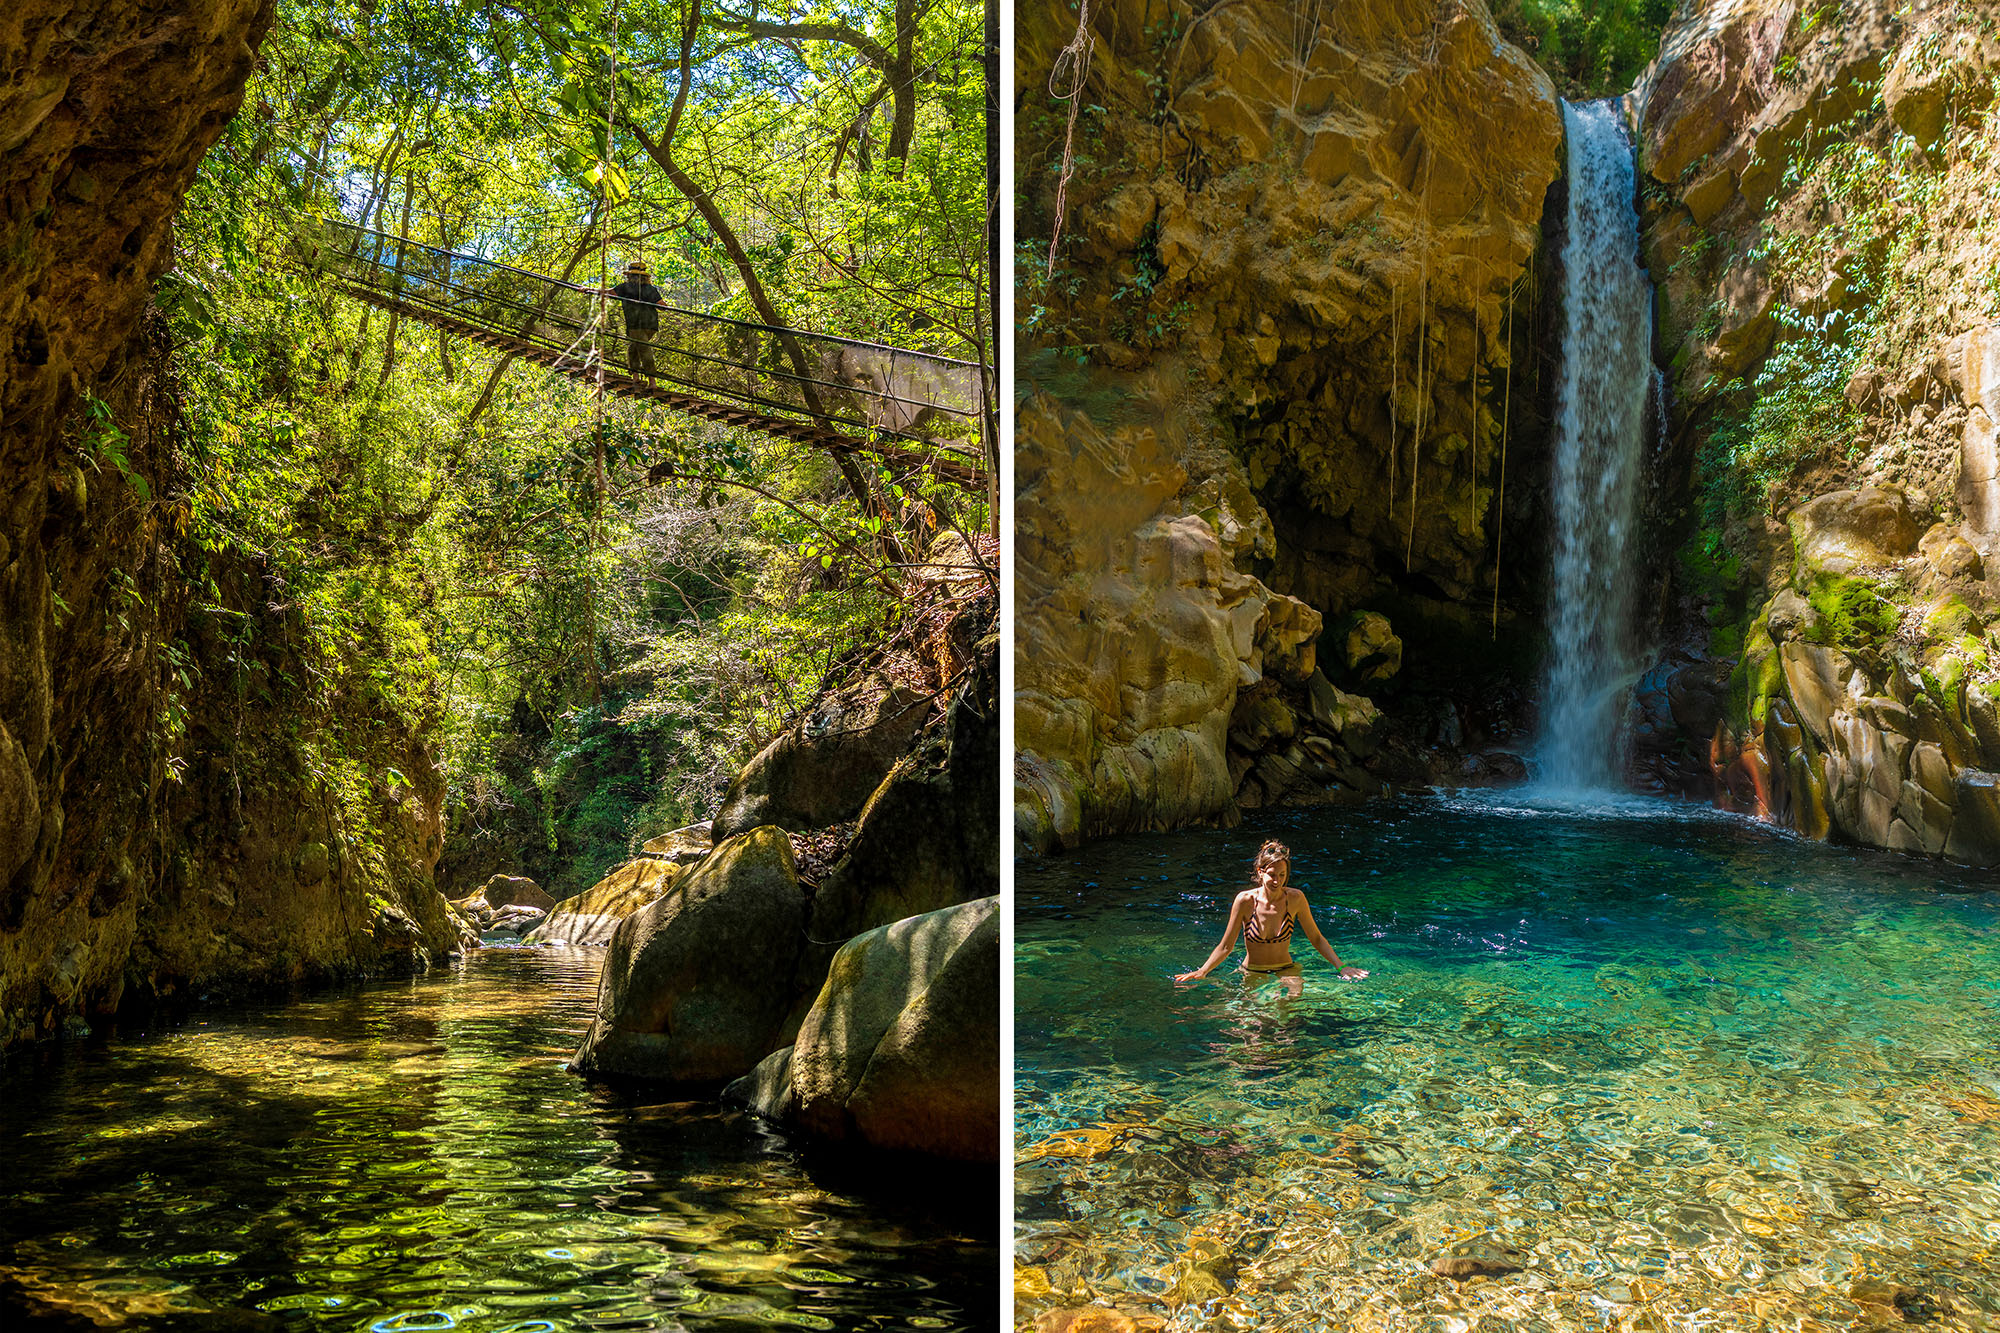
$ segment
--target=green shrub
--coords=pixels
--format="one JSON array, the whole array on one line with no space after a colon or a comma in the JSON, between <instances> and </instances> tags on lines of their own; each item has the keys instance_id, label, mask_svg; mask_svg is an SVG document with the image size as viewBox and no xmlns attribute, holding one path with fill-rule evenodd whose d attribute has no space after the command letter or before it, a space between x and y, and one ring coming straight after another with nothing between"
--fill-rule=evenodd
<instances>
[{"instance_id":1,"label":"green shrub","mask_svg":"<svg viewBox=\"0 0 2000 1333\"><path fill-rule=\"evenodd\" d=\"M1561 94L1572 101L1618 95L1631 88L1658 50L1661 35L1674 10L1673 0L1501 0L1493 12L1505 37L1532 54L1555 81Z\"/></svg>"}]
</instances>

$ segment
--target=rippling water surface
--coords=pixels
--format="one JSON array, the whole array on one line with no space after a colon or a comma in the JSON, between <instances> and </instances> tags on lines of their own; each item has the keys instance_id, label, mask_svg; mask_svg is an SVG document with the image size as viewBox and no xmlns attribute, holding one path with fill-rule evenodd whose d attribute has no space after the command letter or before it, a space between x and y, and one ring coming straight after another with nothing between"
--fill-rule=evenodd
<instances>
[{"instance_id":1,"label":"rippling water surface","mask_svg":"<svg viewBox=\"0 0 2000 1333\"><path fill-rule=\"evenodd\" d=\"M1645 802L1557 810L1506 794L1267 819L1234 831L1122 839L1020 867L1016 958L1016 1317L1096 1299L1181 1329L1808 1329L2000 1327L2000 903L1993 876L1802 842L1738 821ZM1323 929L1345 959L1373 972L1350 984L1296 940L1308 987L1298 1002L1246 988L1232 971L1181 989L1171 979L1207 956L1261 838L1284 837Z\"/></svg>"},{"instance_id":2,"label":"rippling water surface","mask_svg":"<svg viewBox=\"0 0 2000 1333\"><path fill-rule=\"evenodd\" d=\"M996 1322L994 1197L975 1180L935 1208L897 1181L898 1165L832 1175L755 1122L705 1103L663 1104L594 1087L561 1070L591 1016L600 952L485 949L443 977L359 989L290 1006L208 1015L171 1030L15 1064L0 1077L0 1294L104 1327L553 1332L572 1329L987 1328Z\"/></svg>"}]
</instances>

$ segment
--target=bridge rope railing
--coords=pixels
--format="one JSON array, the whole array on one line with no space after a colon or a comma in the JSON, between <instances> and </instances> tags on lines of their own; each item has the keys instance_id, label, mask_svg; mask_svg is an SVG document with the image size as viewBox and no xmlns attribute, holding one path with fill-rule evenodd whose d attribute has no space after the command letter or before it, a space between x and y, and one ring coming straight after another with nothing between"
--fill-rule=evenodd
<instances>
[{"instance_id":1,"label":"bridge rope railing","mask_svg":"<svg viewBox=\"0 0 2000 1333\"><path fill-rule=\"evenodd\" d=\"M756 414L808 418L835 448L876 436L936 447L942 471L961 479L979 470L980 367L975 363L909 349L717 316L658 303L659 329L651 344L654 374L632 378L670 391L639 396L722 400ZM293 226L293 262L360 297L430 322L487 332L554 369L583 378L595 376L598 355L608 358L607 370L631 365L631 347L616 300L592 347L591 331L602 307L602 292L486 258L445 249L337 219L302 218ZM785 344L802 353L803 375Z\"/></svg>"}]
</instances>

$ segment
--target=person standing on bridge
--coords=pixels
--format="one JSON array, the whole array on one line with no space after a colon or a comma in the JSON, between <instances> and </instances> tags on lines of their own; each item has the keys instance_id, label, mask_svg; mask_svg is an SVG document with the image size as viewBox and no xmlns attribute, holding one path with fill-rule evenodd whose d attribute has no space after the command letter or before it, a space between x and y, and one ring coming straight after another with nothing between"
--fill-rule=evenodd
<instances>
[{"instance_id":1,"label":"person standing on bridge","mask_svg":"<svg viewBox=\"0 0 2000 1333\"><path fill-rule=\"evenodd\" d=\"M653 353L653 342L659 328L659 308L662 298L661 291L650 283L648 266L643 261L635 259L628 264L624 281L609 290L607 294L620 300L627 342L628 367L634 376L643 375L650 377L657 373Z\"/></svg>"}]
</instances>

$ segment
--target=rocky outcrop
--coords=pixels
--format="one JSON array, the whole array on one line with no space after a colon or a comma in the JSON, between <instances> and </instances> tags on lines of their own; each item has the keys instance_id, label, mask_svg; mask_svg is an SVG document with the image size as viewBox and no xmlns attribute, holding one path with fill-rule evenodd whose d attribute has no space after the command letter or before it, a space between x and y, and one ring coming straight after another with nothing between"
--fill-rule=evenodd
<instances>
[{"instance_id":1,"label":"rocky outcrop","mask_svg":"<svg viewBox=\"0 0 2000 1333\"><path fill-rule=\"evenodd\" d=\"M742 1078L734 1093L805 1134L949 1157L997 1161L998 1061L999 722L997 601L989 585L958 579L960 586L920 589L912 626L930 648L927 692L945 698L862 803L850 837L834 838L768 824L725 838L698 862L681 866L650 854L620 868L589 893L562 905L530 942L550 940L566 926L647 894L660 895L615 928L603 973L599 1013L572 1067L581 1073L704 1086ZM858 1086L818 1081L838 1050L866 1067L839 1066ZM803 752L823 736L796 727L799 753L787 762L806 772L817 762ZM873 1004L895 986L904 999L879 1029ZM795 822L828 817L793 804ZM822 856L836 856L824 871L799 872ZM811 851L812 861L794 860L794 843ZM890 948L856 944L893 935ZM861 984L859 1011L844 997ZM795 1098L794 1069L808 1074Z\"/></svg>"},{"instance_id":2,"label":"rocky outcrop","mask_svg":"<svg viewBox=\"0 0 2000 1333\"><path fill-rule=\"evenodd\" d=\"M853 837L815 891L808 931L816 941L842 941L881 924L997 893L1001 851L996 792L1001 760L998 702L998 623L988 622L993 627L972 665L965 671L943 712L876 787L861 810ZM816 992L830 955L809 951L800 993Z\"/></svg>"},{"instance_id":3,"label":"rocky outcrop","mask_svg":"<svg viewBox=\"0 0 2000 1333\"><path fill-rule=\"evenodd\" d=\"M540 926L557 903L530 878L495 873L477 893L451 901L451 906L478 930L523 934Z\"/></svg>"},{"instance_id":4,"label":"rocky outcrop","mask_svg":"<svg viewBox=\"0 0 2000 1333\"><path fill-rule=\"evenodd\" d=\"M806 902L796 876L789 840L776 828L758 828L723 842L698 866L676 878L660 899L623 920L613 932L603 970L598 1013L570 1067L579 1073L693 1085L718 1084L741 1076L774 1048L792 999L788 988L773 981L789 974L802 944Z\"/></svg>"},{"instance_id":5,"label":"rocky outcrop","mask_svg":"<svg viewBox=\"0 0 2000 1333\"><path fill-rule=\"evenodd\" d=\"M705 857L714 842L713 821L703 821L675 829L646 841L641 849L646 856L658 858L674 864L689 864Z\"/></svg>"},{"instance_id":6,"label":"rocky outcrop","mask_svg":"<svg viewBox=\"0 0 2000 1333\"><path fill-rule=\"evenodd\" d=\"M1992 769L2000 766L2000 690L1967 669L1967 655L1985 655L1982 621L1966 598L1981 598L1977 557L1965 559L1965 541L1940 524L1923 533L1904 492L1880 485L1819 496L1789 515L1794 558L1788 583L1764 604L1727 686L1728 704L1712 718L1689 716L1685 722L1712 727L1708 763L1718 801L1816 836L1982 864L2000 861L1988 813Z\"/></svg>"},{"instance_id":7,"label":"rocky outcrop","mask_svg":"<svg viewBox=\"0 0 2000 1333\"><path fill-rule=\"evenodd\" d=\"M1545 195L1559 168L1560 120L1551 83L1472 3L1354 6L1302 28L1295 9L1269 2L1156 12L1135 4L1090 7L1093 48L1085 90L1091 169L1068 182L1054 276L1021 267L1031 341L1020 360L1016 438L1017 836L1044 849L1102 833L1222 821L1261 801L1336 798L1378 787L1337 734L1306 745L1313 669L1343 670L1349 614L1384 611L1397 625L1399 661L1376 655L1371 683L1342 676L1333 683L1370 690L1413 661L1445 663L1452 641L1487 641L1503 508L1515 542L1527 525L1523 487L1500 500L1502 409L1528 412L1535 396L1506 369L1530 328L1509 323L1508 302L1538 246ZM1068 106L1034 92L1021 112L1022 235L1048 238L1057 227L1052 173L1068 134ZM1020 86L1038 91L1073 32L1073 13L1045 5L1021 13ZM1535 459L1513 432L1513 476L1532 475ZM1152 41L1164 21L1185 35L1166 52ZM1511 632L1518 585L1504 585L1504 621Z\"/></svg>"},{"instance_id":8,"label":"rocky outcrop","mask_svg":"<svg viewBox=\"0 0 2000 1333\"><path fill-rule=\"evenodd\" d=\"M523 906L546 911L556 906L556 901L533 880L523 876L496 874L487 881L476 896L495 910L518 906Z\"/></svg>"},{"instance_id":9,"label":"rocky outcrop","mask_svg":"<svg viewBox=\"0 0 2000 1333\"><path fill-rule=\"evenodd\" d=\"M684 866L667 860L646 857L619 865L589 890L555 904L545 919L524 936L525 943L599 946L608 944L621 921L662 898L685 871Z\"/></svg>"},{"instance_id":10,"label":"rocky outcrop","mask_svg":"<svg viewBox=\"0 0 2000 1333\"><path fill-rule=\"evenodd\" d=\"M272 7L264 0L173 6L31 3L0 18L0 228L10 262L0 274L0 587L0 1048L157 998L422 966L459 944L459 926L430 881L441 848L444 784L419 736L363 703L331 713L298 697L300 624L255 557L198 550L186 535L174 443L183 429L170 352L147 305L153 282L171 257L170 224L200 160L236 108ZM242 688L251 672L270 687Z\"/></svg>"},{"instance_id":11,"label":"rocky outcrop","mask_svg":"<svg viewBox=\"0 0 2000 1333\"><path fill-rule=\"evenodd\" d=\"M1742 731L1724 730L1713 749L1717 781L1724 803L1783 823L1806 834L1981 865L2000 864L2000 831L1994 769L2000 761L2000 718L1993 693L1941 687L1908 673L1903 664L1877 654L1850 655L1836 648L1790 640L1753 655L1747 669L1775 675L1775 688Z\"/></svg>"},{"instance_id":12,"label":"rocky outcrop","mask_svg":"<svg viewBox=\"0 0 2000 1333\"><path fill-rule=\"evenodd\" d=\"M1995 53L1990 7L1912 11L1876 2L1845 6L1837 23L1788 0L1709 0L1681 12L1635 96L1647 173L1649 267L1662 281L1661 334L1673 357L1675 454L1695 499L1681 560L1668 570L1668 658L1641 684L1638 768L1649 785L1712 798L1816 836L1979 863L1993 862L1986 775L2000 765L2000 732L1982 729L2000 689L1999 591L1986 574L2000 548L2000 341L1987 290L2000 250L1985 216L2000 170L1982 126Z\"/></svg>"},{"instance_id":13,"label":"rocky outcrop","mask_svg":"<svg viewBox=\"0 0 2000 1333\"><path fill-rule=\"evenodd\" d=\"M1881 92L1891 120L1927 151L1937 152L1951 128L1968 123L1993 100L1992 72L2000 66L2000 36L1989 27L1959 27L1940 24L1925 31L1921 39L1901 46L1888 72Z\"/></svg>"},{"instance_id":14,"label":"rocky outcrop","mask_svg":"<svg viewBox=\"0 0 2000 1333\"><path fill-rule=\"evenodd\" d=\"M910 918L859 935L841 948L794 1044L776 1052L724 1095L762 1115L801 1128L823 1139L976 1162L998 1161L1000 1149L999 902L994 896Z\"/></svg>"},{"instance_id":15,"label":"rocky outcrop","mask_svg":"<svg viewBox=\"0 0 2000 1333\"><path fill-rule=\"evenodd\" d=\"M1226 746L1237 689L1262 682L1267 668L1299 682L1312 673L1319 615L1298 601L1274 595L1257 579L1231 569L1217 526L1229 530L1241 546L1270 541L1268 523L1235 470L1235 500L1249 507L1241 521L1173 512L1189 479L1167 419L1122 425L1108 434L1082 413L1068 412L1053 398L1034 394L1016 412L1017 542L1016 793L1017 831L1029 845L1072 844L1082 836L1131 828L1161 828L1222 817L1235 807ZM1215 460L1227 476L1231 460Z\"/></svg>"}]
</instances>

